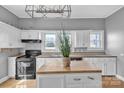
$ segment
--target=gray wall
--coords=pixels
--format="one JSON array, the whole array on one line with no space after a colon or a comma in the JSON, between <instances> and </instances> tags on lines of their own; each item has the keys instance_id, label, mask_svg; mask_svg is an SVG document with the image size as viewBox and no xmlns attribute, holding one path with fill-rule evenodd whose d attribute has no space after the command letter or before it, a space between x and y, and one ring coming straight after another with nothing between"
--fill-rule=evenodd
<instances>
[{"instance_id":1,"label":"gray wall","mask_svg":"<svg viewBox=\"0 0 124 93\"><path fill-rule=\"evenodd\" d=\"M4 22L13 26L17 27L18 29L18 17L10 12L6 9L1 6L0 7L0 21Z\"/></svg>"},{"instance_id":2,"label":"gray wall","mask_svg":"<svg viewBox=\"0 0 124 93\"><path fill-rule=\"evenodd\" d=\"M19 52L19 50L17 49L10 49L13 51L5 51L1 53L0 51L0 79L8 75L8 56L12 56L18 54ZM1 6L0 7L0 21L4 22L13 26L18 27L18 17L13 14L6 9Z\"/></svg>"},{"instance_id":3,"label":"gray wall","mask_svg":"<svg viewBox=\"0 0 124 93\"><path fill-rule=\"evenodd\" d=\"M97 30L95 29L100 30L104 30L104 19L97 18L81 19L63 19L57 18L59 19L55 18L57 19L52 19L48 18L48 19L35 18L31 19L33 18L22 18L20 19L19 20L19 28L29 30L45 30L43 29L48 30L54 30L61 29L61 23L63 23L64 30L65 29L70 29L70 30L74 29L72 30L76 29L91 30Z\"/></svg>"},{"instance_id":4,"label":"gray wall","mask_svg":"<svg viewBox=\"0 0 124 93\"><path fill-rule=\"evenodd\" d=\"M105 22L106 30L106 52L109 54L116 55L118 56L117 63L117 70L118 74L124 76L124 56L121 56L119 55L124 53L124 8L123 8L121 9L112 15L110 17L106 18Z\"/></svg>"},{"instance_id":5,"label":"gray wall","mask_svg":"<svg viewBox=\"0 0 124 93\"><path fill-rule=\"evenodd\" d=\"M7 49L5 50L4 48L4 51L0 53L0 79L4 77L8 76L8 57L10 56L14 56L18 54L19 52L19 50L17 49Z\"/></svg>"}]
</instances>

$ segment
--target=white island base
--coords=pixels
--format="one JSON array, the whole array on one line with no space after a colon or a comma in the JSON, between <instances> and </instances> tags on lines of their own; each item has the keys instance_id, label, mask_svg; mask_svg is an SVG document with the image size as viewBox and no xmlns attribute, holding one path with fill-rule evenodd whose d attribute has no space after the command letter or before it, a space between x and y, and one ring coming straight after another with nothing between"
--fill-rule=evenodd
<instances>
[{"instance_id":1,"label":"white island base","mask_svg":"<svg viewBox=\"0 0 124 93\"><path fill-rule=\"evenodd\" d=\"M40 74L42 75L38 74L37 77L37 87L40 88L101 88L102 86L102 84L101 73L65 73L61 74L57 73L59 74Z\"/></svg>"}]
</instances>

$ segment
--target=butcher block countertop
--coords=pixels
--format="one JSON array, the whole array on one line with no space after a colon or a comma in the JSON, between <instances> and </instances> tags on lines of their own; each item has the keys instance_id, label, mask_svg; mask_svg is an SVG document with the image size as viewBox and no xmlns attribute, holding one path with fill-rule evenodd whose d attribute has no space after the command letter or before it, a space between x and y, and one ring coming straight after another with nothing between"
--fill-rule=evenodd
<instances>
[{"instance_id":1,"label":"butcher block countertop","mask_svg":"<svg viewBox=\"0 0 124 93\"><path fill-rule=\"evenodd\" d=\"M66 73L97 73L95 72L100 73L103 71L92 64L88 62L80 61L71 61L71 63L70 67L63 67L63 62L50 62L45 64L41 67L38 69L37 74L52 74L57 73L55 74Z\"/></svg>"},{"instance_id":2,"label":"butcher block countertop","mask_svg":"<svg viewBox=\"0 0 124 93\"><path fill-rule=\"evenodd\" d=\"M76 54L78 55L74 54L69 56L72 57L85 57L83 58L88 57L101 57L99 58L103 57L101 58L112 57L116 57L118 56L108 55L80 55ZM46 55L42 54L44 55L40 55L35 58L63 58L63 56L61 55L48 55L44 54Z\"/></svg>"}]
</instances>

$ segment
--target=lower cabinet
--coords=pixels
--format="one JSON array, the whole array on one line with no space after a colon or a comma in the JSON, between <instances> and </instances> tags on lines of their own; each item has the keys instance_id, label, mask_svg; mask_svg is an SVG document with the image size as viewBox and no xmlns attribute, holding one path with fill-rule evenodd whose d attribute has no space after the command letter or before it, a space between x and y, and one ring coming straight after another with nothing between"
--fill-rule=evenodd
<instances>
[{"instance_id":1,"label":"lower cabinet","mask_svg":"<svg viewBox=\"0 0 124 93\"><path fill-rule=\"evenodd\" d=\"M101 74L99 73L100 74L96 73L83 73L85 74L81 74L67 75L65 77L66 83L66 87L69 88L98 88L103 86L100 84L102 84L101 81L102 83L101 78Z\"/></svg>"},{"instance_id":2,"label":"lower cabinet","mask_svg":"<svg viewBox=\"0 0 124 93\"><path fill-rule=\"evenodd\" d=\"M36 71L42 66L45 64L45 58L36 58Z\"/></svg>"},{"instance_id":3,"label":"lower cabinet","mask_svg":"<svg viewBox=\"0 0 124 93\"><path fill-rule=\"evenodd\" d=\"M37 87L40 88L63 88L64 86L64 75L40 75L42 76L37 76Z\"/></svg>"},{"instance_id":4,"label":"lower cabinet","mask_svg":"<svg viewBox=\"0 0 124 93\"><path fill-rule=\"evenodd\" d=\"M102 69L102 75L116 75L116 57L104 57L106 58L103 57L99 58L101 57L96 58L98 57L87 57L82 59L85 59L83 60L90 62L97 67L101 69Z\"/></svg>"},{"instance_id":5,"label":"lower cabinet","mask_svg":"<svg viewBox=\"0 0 124 93\"><path fill-rule=\"evenodd\" d=\"M47 74L43 75L45 74L39 75L37 77L37 87L40 88L98 88L102 87L102 84L101 73L74 73L70 74L57 74L53 75L49 74L45 75Z\"/></svg>"},{"instance_id":6,"label":"lower cabinet","mask_svg":"<svg viewBox=\"0 0 124 93\"><path fill-rule=\"evenodd\" d=\"M8 75L10 78L14 78L15 77L16 69L16 57L8 57Z\"/></svg>"}]
</instances>

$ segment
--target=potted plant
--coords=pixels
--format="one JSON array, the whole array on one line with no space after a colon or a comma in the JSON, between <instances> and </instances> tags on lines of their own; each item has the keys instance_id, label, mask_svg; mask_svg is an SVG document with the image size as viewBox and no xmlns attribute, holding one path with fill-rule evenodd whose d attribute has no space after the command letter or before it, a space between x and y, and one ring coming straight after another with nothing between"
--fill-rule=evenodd
<instances>
[{"instance_id":1,"label":"potted plant","mask_svg":"<svg viewBox=\"0 0 124 93\"><path fill-rule=\"evenodd\" d=\"M60 51L63 56L63 63L64 67L69 67L70 65L70 58L69 57L71 49L71 45L69 40L69 36L68 33L64 32L66 31L61 31L63 32L60 32L59 37L59 47Z\"/></svg>"}]
</instances>

